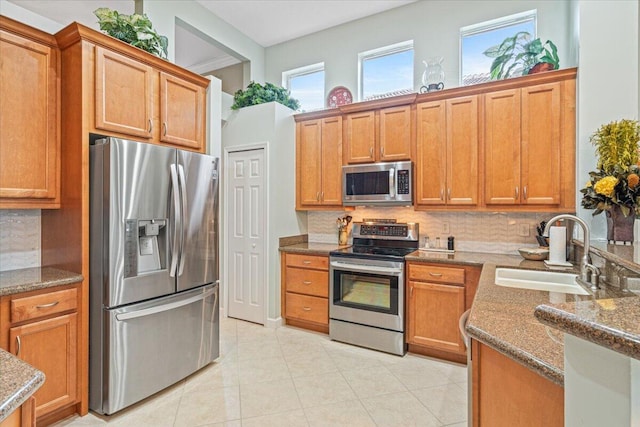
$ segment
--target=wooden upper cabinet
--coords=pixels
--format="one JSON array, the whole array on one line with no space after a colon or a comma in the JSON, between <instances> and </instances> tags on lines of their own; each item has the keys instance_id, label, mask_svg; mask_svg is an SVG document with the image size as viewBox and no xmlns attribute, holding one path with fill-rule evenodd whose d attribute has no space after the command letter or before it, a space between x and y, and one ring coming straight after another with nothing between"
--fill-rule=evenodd
<instances>
[{"instance_id":1,"label":"wooden upper cabinet","mask_svg":"<svg viewBox=\"0 0 640 427\"><path fill-rule=\"evenodd\" d=\"M486 94L484 99L485 107L485 200L486 204L514 204L519 202L520 188L521 133L520 120L521 114L520 89L513 89Z\"/></svg>"},{"instance_id":2,"label":"wooden upper cabinet","mask_svg":"<svg viewBox=\"0 0 640 427\"><path fill-rule=\"evenodd\" d=\"M95 63L95 128L143 138L152 138L153 124L152 118L153 98L153 68L145 64L99 46L95 46Z\"/></svg>"},{"instance_id":3,"label":"wooden upper cabinet","mask_svg":"<svg viewBox=\"0 0 640 427\"><path fill-rule=\"evenodd\" d=\"M342 205L342 117L334 116L321 119L302 121L297 124L296 151L297 209L306 209L316 207L337 207Z\"/></svg>"},{"instance_id":4,"label":"wooden upper cabinet","mask_svg":"<svg viewBox=\"0 0 640 427\"><path fill-rule=\"evenodd\" d=\"M411 159L411 149L412 141L411 137L412 121L412 109L410 105L407 106L393 107L380 110L379 115L379 136L379 161L399 161Z\"/></svg>"},{"instance_id":5,"label":"wooden upper cabinet","mask_svg":"<svg viewBox=\"0 0 640 427\"><path fill-rule=\"evenodd\" d=\"M447 204L452 205L478 205L478 152L479 148L478 127L478 96L469 96L459 98L447 99L447 178L448 186L446 194Z\"/></svg>"},{"instance_id":6,"label":"wooden upper cabinet","mask_svg":"<svg viewBox=\"0 0 640 427\"><path fill-rule=\"evenodd\" d=\"M477 96L470 96L417 104L416 169L416 206L452 205L478 205L478 151L479 147L478 130L478 103Z\"/></svg>"},{"instance_id":7,"label":"wooden upper cabinet","mask_svg":"<svg viewBox=\"0 0 640 427\"><path fill-rule=\"evenodd\" d=\"M412 124L412 110L411 105L385 108L373 111L368 111L349 114L345 116L345 160L347 164L393 161L411 160L411 150L412 140L411 136Z\"/></svg>"},{"instance_id":8,"label":"wooden upper cabinet","mask_svg":"<svg viewBox=\"0 0 640 427\"><path fill-rule=\"evenodd\" d=\"M446 126L446 101L436 101L417 104L417 149L416 166L414 172L416 179L415 201L417 205L440 205L445 203L446 177L446 161L447 149Z\"/></svg>"},{"instance_id":9,"label":"wooden upper cabinet","mask_svg":"<svg viewBox=\"0 0 640 427\"><path fill-rule=\"evenodd\" d=\"M558 205L560 201L560 188L561 128L561 83L550 83L521 89L522 93L522 115L521 124L522 140L521 183L523 187L521 203L528 204Z\"/></svg>"},{"instance_id":10,"label":"wooden upper cabinet","mask_svg":"<svg viewBox=\"0 0 640 427\"><path fill-rule=\"evenodd\" d=\"M0 16L0 208L59 208L60 168L60 58L55 39L49 35Z\"/></svg>"},{"instance_id":11,"label":"wooden upper cabinet","mask_svg":"<svg viewBox=\"0 0 640 427\"><path fill-rule=\"evenodd\" d=\"M203 147L205 138L205 88L165 73L160 72L160 113L162 125L160 141L199 150Z\"/></svg>"},{"instance_id":12,"label":"wooden upper cabinet","mask_svg":"<svg viewBox=\"0 0 640 427\"><path fill-rule=\"evenodd\" d=\"M322 129L322 119L301 122L297 124L296 153L296 158L297 162L296 169L298 177L297 181L297 193L298 205L308 206L309 205L320 205L320 189L322 185L322 167L321 163L322 145L321 133Z\"/></svg>"},{"instance_id":13,"label":"wooden upper cabinet","mask_svg":"<svg viewBox=\"0 0 640 427\"><path fill-rule=\"evenodd\" d=\"M344 124L346 163L350 164L359 163L368 163L376 161L376 116L375 111L368 111L364 112L345 115Z\"/></svg>"},{"instance_id":14,"label":"wooden upper cabinet","mask_svg":"<svg viewBox=\"0 0 640 427\"><path fill-rule=\"evenodd\" d=\"M505 205L539 205L558 206L561 202L560 190L561 180L560 162L561 154L561 83L557 82L489 93L485 95L485 203Z\"/></svg>"}]
</instances>

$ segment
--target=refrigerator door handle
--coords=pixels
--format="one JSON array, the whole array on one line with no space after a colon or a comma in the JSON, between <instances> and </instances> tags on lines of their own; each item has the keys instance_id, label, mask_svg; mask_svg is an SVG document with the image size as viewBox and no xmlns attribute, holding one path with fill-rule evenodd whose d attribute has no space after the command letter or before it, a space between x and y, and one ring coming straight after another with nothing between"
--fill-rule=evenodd
<instances>
[{"instance_id":1,"label":"refrigerator door handle","mask_svg":"<svg viewBox=\"0 0 640 427\"><path fill-rule=\"evenodd\" d=\"M125 313L120 313L115 316L118 321L128 320L147 316L171 310L202 300L207 298L216 292L217 288L215 287L202 294L187 298L186 299L158 306ZM214 307L217 302L217 293L214 302Z\"/></svg>"},{"instance_id":2,"label":"refrigerator door handle","mask_svg":"<svg viewBox=\"0 0 640 427\"><path fill-rule=\"evenodd\" d=\"M177 169L175 164L170 164L170 171L172 184L174 215L174 222L173 239L171 253L171 264L169 273L171 277L175 277L177 273L179 254L178 230L181 230L181 222L180 191Z\"/></svg>"},{"instance_id":3,"label":"refrigerator door handle","mask_svg":"<svg viewBox=\"0 0 640 427\"><path fill-rule=\"evenodd\" d=\"M182 213L186 218L188 214L187 210L188 206L187 204L186 185L186 179L183 166L179 164L178 166L178 171L180 186L180 191L182 198L181 203L182 209ZM185 233L185 228L183 225L181 231L180 256L180 260L177 276L181 276L184 270L185 258L183 251L184 251Z\"/></svg>"}]
</instances>

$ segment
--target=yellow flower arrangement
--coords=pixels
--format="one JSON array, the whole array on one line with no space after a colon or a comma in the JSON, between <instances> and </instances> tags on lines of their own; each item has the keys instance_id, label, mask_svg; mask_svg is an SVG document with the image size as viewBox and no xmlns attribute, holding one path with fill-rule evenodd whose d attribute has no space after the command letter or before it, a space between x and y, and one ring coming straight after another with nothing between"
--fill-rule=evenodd
<instances>
[{"instance_id":1,"label":"yellow flower arrangement","mask_svg":"<svg viewBox=\"0 0 640 427\"><path fill-rule=\"evenodd\" d=\"M631 214L640 216L640 169L639 156L640 126L638 121L624 119L617 122L612 122L602 126L591 136L590 140L596 147L596 153L598 157L597 170L589 173L590 177L584 188L580 190L583 195L582 206L588 209L594 209L593 215L610 210L613 205L618 205L625 217Z\"/></svg>"}]
</instances>

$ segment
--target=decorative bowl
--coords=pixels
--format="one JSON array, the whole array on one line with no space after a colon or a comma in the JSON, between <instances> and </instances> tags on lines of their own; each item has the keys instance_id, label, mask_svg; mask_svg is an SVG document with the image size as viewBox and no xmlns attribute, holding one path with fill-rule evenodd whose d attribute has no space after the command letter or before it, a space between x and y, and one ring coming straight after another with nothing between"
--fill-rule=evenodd
<instances>
[{"instance_id":1,"label":"decorative bowl","mask_svg":"<svg viewBox=\"0 0 640 427\"><path fill-rule=\"evenodd\" d=\"M549 248L538 247L538 248L529 247L527 248L522 248L518 249L518 251L522 257L528 260L533 260L537 261L546 260L549 254Z\"/></svg>"}]
</instances>

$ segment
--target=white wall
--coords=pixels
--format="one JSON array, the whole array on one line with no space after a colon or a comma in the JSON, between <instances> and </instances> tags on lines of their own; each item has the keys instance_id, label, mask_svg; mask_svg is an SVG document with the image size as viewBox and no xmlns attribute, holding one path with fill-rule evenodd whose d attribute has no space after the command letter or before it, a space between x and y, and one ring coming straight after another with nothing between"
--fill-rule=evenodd
<instances>
[{"instance_id":1,"label":"white wall","mask_svg":"<svg viewBox=\"0 0 640 427\"><path fill-rule=\"evenodd\" d=\"M639 4L638 0L599 1L579 0L576 9L579 26L577 43L579 57L578 62L579 72L577 94L578 98L577 155L577 191L586 183L588 172L596 168L595 151L589 140L590 135L602 125L621 118L638 119L639 113L639 77L638 50ZM593 217L592 211L579 208L578 214L591 225L593 239L606 239L606 220L604 214ZM581 194L576 192L577 206L580 206Z\"/></svg>"},{"instance_id":2,"label":"white wall","mask_svg":"<svg viewBox=\"0 0 640 427\"><path fill-rule=\"evenodd\" d=\"M175 19L178 18L235 52L239 56L250 62L250 72L245 74L245 86L251 79L260 82L264 82L264 48L232 26L195 1L157 0L136 0L136 13L146 13L151 20L157 32L167 36L169 40L168 55L169 60L173 61L175 54Z\"/></svg>"},{"instance_id":3,"label":"white wall","mask_svg":"<svg viewBox=\"0 0 640 427\"><path fill-rule=\"evenodd\" d=\"M558 47L562 68L575 66L575 59L570 56L568 18L570 9L568 1L483 1L463 0L457 1L435 0L431 1L420 1L271 47L266 48L266 81L280 82L283 71L320 62L325 62L325 94L338 85L346 86L356 96L358 82L358 53L410 39L414 39L414 86L416 90L422 85L421 78L424 68L422 60L435 56L444 56L445 88L459 87L459 31L461 27L533 9L538 10L538 36L544 40L551 39Z\"/></svg>"},{"instance_id":4,"label":"white wall","mask_svg":"<svg viewBox=\"0 0 640 427\"><path fill-rule=\"evenodd\" d=\"M270 103L246 107L231 113L222 129L223 151L258 143L267 143L266 157L268 173L268 183L267 187L268 209L267 253L268 257L268 323L277 322L280 317L280 255L278 250L280 237L303 234L307 233L307 213L295 211L295 123L293 117L294 111L278 103ZM223 217L223 227L227 220Z\"/></svg>"}]
</instances>

